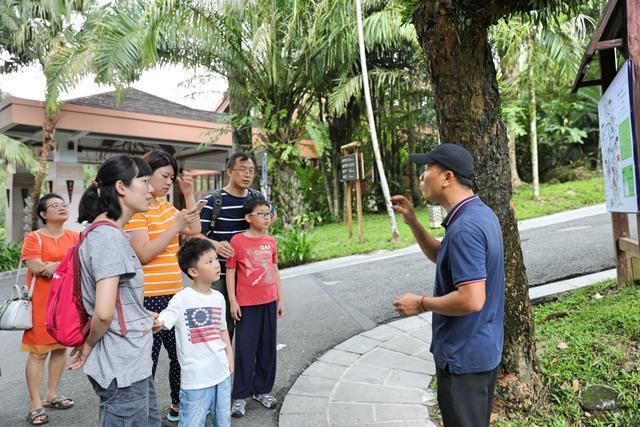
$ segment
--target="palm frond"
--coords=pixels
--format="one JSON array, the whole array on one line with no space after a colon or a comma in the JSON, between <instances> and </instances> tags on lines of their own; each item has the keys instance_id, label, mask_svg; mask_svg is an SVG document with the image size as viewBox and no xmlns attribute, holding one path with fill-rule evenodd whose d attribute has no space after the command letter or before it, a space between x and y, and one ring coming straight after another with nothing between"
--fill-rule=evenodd
<instances>
[{"instance_id":1,"label":"palm frond","mask_svg":"<svg viewBox=\"0 0 640 427\"><path fill-rule=\"evenodd\" d=\"M35 173L38 169L38 161L33 151L25 144L0 133L0 158L4 159L7 163L27 168L30 172Z\"/></svg>"}]
</instances>

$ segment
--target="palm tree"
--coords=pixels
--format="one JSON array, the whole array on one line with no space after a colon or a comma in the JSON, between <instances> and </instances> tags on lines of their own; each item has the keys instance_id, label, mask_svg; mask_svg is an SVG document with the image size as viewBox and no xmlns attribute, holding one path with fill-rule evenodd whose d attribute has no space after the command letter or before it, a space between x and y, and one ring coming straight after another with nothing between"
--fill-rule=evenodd
<instances>
[{"instance_id":1,"label":"palm tree","mask_svg":"<svg viewBox=\"0 0 640 427\"><path fill-rule=\"evenodd\" d=\"M81 76L91 71L81 63L67 63L63 67L53 62L56 51L78 43L85 16L90 7L94 5L91 1L75 0L0 0L0 33L5 35L0 45L22 64L38 64L46 76L45 113L43 120L43 141L39 156L39 167L35 176L32 199L37 200L40 196L43 181L46 174L48 155L56 146L54 132L60 105L60 94ZM34 211L32 217L33 227L37 227L37 216Z\"/></svg>"},{"instance_id":2,"label":"palm tree","mask_svg":"<svg viewBox=\"0 0 640 427\"><path fill-rule=\"evenodd\" d=\"M303 207L295 168L299 161L297 143L304 135L306 121L313 107L315 89L323 84L329 69L344 63L347 53L338 41L350 28L351 9L347 0L261 0L212 3L168 0L107 5L98 25L94 29L92 39L97 43L92 49L92 63L99 81L124 87L138 78L143 70L159 63L180 63L190 67L199 66L227 78L233 91L252 107L253 114L242 121L258 129L257 133L270 158L270 169L274 171L274 198L279 207L284 225L290 226ZM57 57L73 57L76 53L71 45Z\"/></svg>"},{"instance_id":3,"label":"palm tree","mask_svg":"<svg viewBox=\"0 0 640 427\"><path fill-rule=\"evenodd\" d=\"M501 75L506 81L502 88L512 85L512 90L507 90L505 95L526 94L532 168L533 198L539 199L538 118L539 96L552 81L556 87L559 81L569 82L574 78L587 38L589 27L594 25L593 19L586 15L579 15L570 19L564 15L559 15L553 25L543 25L536 19L536 12L531 12L531 18L516 17L501 20L492 31L492 42L499 54L500 59L499 63ZM516 112L519 101L507 96L502 112ZM510 142L519 131L515 122L507 120ZM569 85L567 82L567 94Z\"/></svg>"}]
</instances>

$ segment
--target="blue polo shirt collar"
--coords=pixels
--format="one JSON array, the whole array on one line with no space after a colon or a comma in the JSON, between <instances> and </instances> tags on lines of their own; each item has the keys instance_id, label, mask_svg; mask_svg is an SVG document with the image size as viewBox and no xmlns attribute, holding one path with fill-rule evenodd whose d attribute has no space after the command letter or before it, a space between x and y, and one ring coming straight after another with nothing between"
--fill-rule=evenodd
<instances>
[{"instance_id":1,"label":"blue polo shirt collar","mask_svg":"<svg viewBox=\"0 0 640 427\"><path fill-rule=\"evenodd\" d=\"M447 215L444 219L441 225L446 229L451 223L462 208L468 204L474 201L479 199L479 196L476 194L473 195L464 199L457 204Z\"/></svg>"}]
</instances>

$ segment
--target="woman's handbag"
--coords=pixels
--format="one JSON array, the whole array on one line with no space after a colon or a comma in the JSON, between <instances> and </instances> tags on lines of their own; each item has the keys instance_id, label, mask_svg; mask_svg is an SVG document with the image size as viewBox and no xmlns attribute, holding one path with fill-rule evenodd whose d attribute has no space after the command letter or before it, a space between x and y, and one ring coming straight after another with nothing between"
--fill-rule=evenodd
<instances>
[{"instance_id":1,"label":"woman's handbag","mask_svg":"<svg viewBox=\"0 0 640 427\"><path fill-rule=\"evenodd\" d=\"M31 299L36 279L36 275L32 273L32 279L28 290L23 288L18 285L20 276L20 272L22 265L22 256L19 263L16 279L12 292L11 298L3 302L0 306L0 330L26 330L32 328L32 304ZM36 235L41 247L41 239L36 231Z\"/></svg>"}]
</instances>

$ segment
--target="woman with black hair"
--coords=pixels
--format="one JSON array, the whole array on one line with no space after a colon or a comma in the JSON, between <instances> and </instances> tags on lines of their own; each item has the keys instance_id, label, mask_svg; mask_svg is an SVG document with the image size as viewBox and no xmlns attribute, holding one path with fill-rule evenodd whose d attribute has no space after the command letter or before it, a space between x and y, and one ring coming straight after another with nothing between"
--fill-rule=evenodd
<instances>
[{"instance_id":1,"label":"woman with black hair","mask_svg":"<svg viewBox=\"0 0 640 427\"><path fill-rule=\"evenodd\" d=\"M56 342L47 332L45 326L45 314L50 291L50 283L52 275L69 248L78 243L78 232L66 229L64 225L68 218L68 206L62 197L54 193L49 193L40 198L36 207L38 217L45 226L25 236L22 249L22 257L28 269L27 282L32 289L32 328L24 332L20 351L29 352L25 371L26 379L31 401L31 408L26 420L33 425L40 425L48 422L48 415L43 408L68 409L75 405L73 400L57 394L57 387L65 367L66 357L66 347ZM47 391L43 401L40 397L44 371L44 364L49 354Z\"/></svg>"},{"instance_id":2,"label":"woman with black hair","mask_svg":"<svg viewBox=\"0 0 640 427\"><path fill-rule=\"evenodd\" d=\"M91 223L79 247L83 304L90 317L90 329L83 345L73 351L70 369L78 369L82 367L100 400L99 413L101 426L130 425L161 426L152 376L151 357L153 316L143 305L144 281L142 267L122 228L134 214L146 211L152 198L149 177L151 170L147 163L140 158L127 155L117 155L107 160L100 168L94 181L81 197L79 208L79 222L87 221Z\"/></svg>"},{"instance_id":3,"label":"woman with black hair","mask_svg":"<svg viewBox=\"0 0 640 427\"><path fill-rule=\"evenodd\" d=\"M200 206L196 205L190 173L186 172L179 176L177 162L171 154L162 150L153 150L143 156L151 168L150 184L153 198L148 211L135 214L124 228L131 237L130 243L143 265L144 275L144 305L146 309L158 313L167 308L170 299L183 288L183 278L177 259L180 235L187 236L197 235L201 232L200 220ZM179 420L180 367L176 350L175 329L163 330L154 335L152 354L153 367L152 371L154 378L161 348L164 345L170 360L169 369L169 378L171 405L168 412L167 419L174 422ZM168 201L166 196L176 180L185 199L186 209L179 211Z\"/></svg>"}]
</instances>

